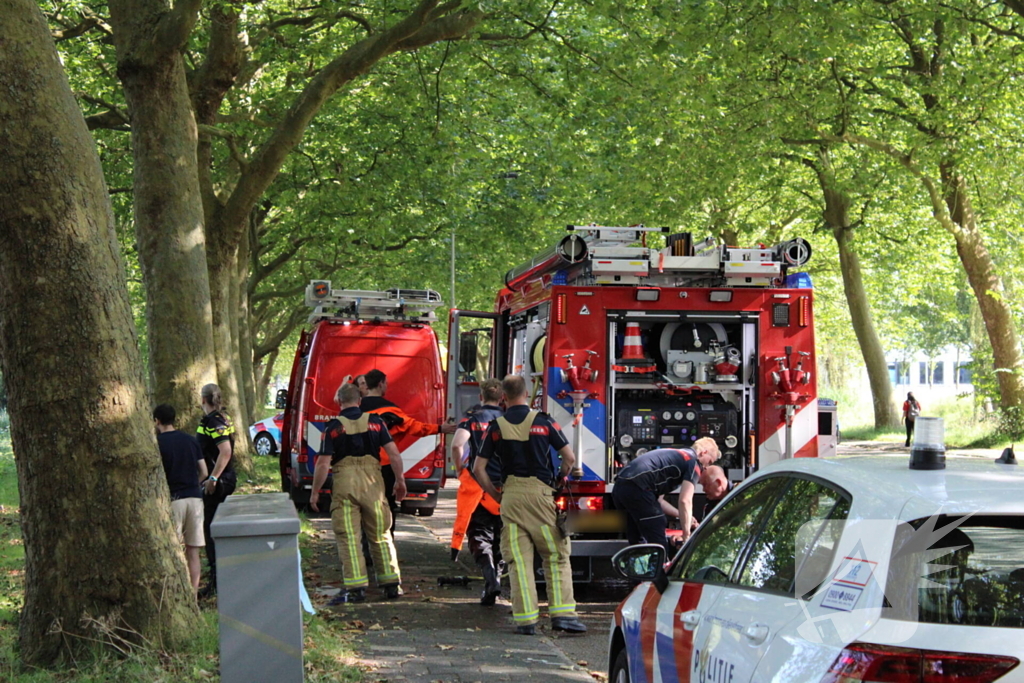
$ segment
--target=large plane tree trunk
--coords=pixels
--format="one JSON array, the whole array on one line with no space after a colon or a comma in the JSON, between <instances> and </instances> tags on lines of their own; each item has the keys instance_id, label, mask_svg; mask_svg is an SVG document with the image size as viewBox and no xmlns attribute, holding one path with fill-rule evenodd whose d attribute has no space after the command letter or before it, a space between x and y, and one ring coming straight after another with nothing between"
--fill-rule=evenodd
<instances>
[{"instance_id":1,"label":"large plane tree trunk","mask_svg":"<svg viewBox=\"0 0 1024 683\"><path fill-rule=\"evenodd\" d=\"M897 428L901 422L893 398L893 392L884 351L874 323L863 279L859 258L852 244L854 236L849 217L850 198L837 187L828 151L820 151L817 159L807 161L807 165L815 171L823 194L824 204L823 217L837 243L844 289L852 324L868 374L874 413L874 424L876 429Z\"/></svg>"},{"instance_id":2,"label":"large plane tree trunk","mask_svg":"<svg viewBox=\"0 0 1024 683\"><path fill-rule=\"evenodd\" d=\"M111 208L98 155L63 71L44 19L33 0L0 0L0 90L0 197L0 345L9 396L12 441L16 455L25 553L25 600L20 623L20 654L25 663L44 666L100 642L116 641L120 647L145 640L172 649L198 626L198 614L180 549L170 521L167 487L148 418L149 408Z\"/></svg>"},{"instance_id":3,"label":"large plane tree trunk","mask_svg":"<svg viewBox=\"0 0 1024 683\"><path fill-rule=\"evenodd\" d=\"M1024 406L1024 362L1010 304L1007 300L1005 290L979 228L964 175L952 164L942 164L940 171L950 225L945 226L954 236L958 254L978 303L992 349L996 377L1000 393L1001 407L1006 408Z\"/></svg>"},{"instance_id":4,"label":"large plane tree trunk","mask_svg":"<svg viewBox=\"0 0 1024 683\"><path fill-rule=\"evenodd\" d=\"M132 132L134 217L139 257L145 285L151 381L155 402L172 404L178 412L181 427L194 429L201 415L199 392L202 385L216 380L210 297L206 262L203 214L197 171L197 129L190 102L181 52L195 21L199 0L180 0L172 10L164 0L111 0L110 5L119 76L129 108Z\"/></svg>"}]
</instances>

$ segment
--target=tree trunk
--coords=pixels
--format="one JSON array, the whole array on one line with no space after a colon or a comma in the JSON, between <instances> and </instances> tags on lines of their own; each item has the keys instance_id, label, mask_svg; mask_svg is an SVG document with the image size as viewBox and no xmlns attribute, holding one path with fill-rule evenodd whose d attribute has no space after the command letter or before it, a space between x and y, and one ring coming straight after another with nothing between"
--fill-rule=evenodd
<instances>
[{"instance_id":1,"label":"tree trunk","mask_svg":"<svg viewBox=\"0 0 1024 683\"><path fill-rule=\"evenodd\" d=\"M223 244L211 240L208 249L210 291L213 316L213 334L216 353L217 376L224 406L235 422L237 432L235 458L236 467L248 472L252 467L248 434L248 424L244 423L246 415L240 391L238 353L232 330L233 324L232 317L238 309L232 303L232 292L236 290L233 283L236 266L237 250Z\"/></svg>"},{"instance_id":2,"label":"tree trunk","mask_svg":"<svg viewBox=\"0 0 1024 683\"><path fill-rule=\"evenodd\" d=\"M250 261L250 239L251 231L246 231L241 242L238 261L238 267L235 273L235 281L237 293L238 321L238 341L242 391L248 411L246 419L249 425L258 419L257 412L262 410L265 399L258 399L256 395L255 371L253 361L253 341L251 335L251 324L247 281Z\"/></svg>"},{"instance_id":3,"label":"tree trunk","mask_svg":"<svg viewBox=\"0 0 1024 683\"><path fill-rule=\"evenodd\" d=\"M954 224L950 231L955 238L958 254L978 303L992 349L1002 408L1024 406L1024 363L1011 309L1001 280L985 244L984 238L978 226L965 178L953 164L943 164L941 168L944 196L950 219Z\"/></svg>"},{"instance_id":4,"label":"tree trunk","mask_svg":"<svg viewBox=\"0 0 1024 683\"><path fill-rule=\"evenodd\" d=\"M188 22L188 17L178 17L157 0L111 0L110 7L118 64L118 76L123 86L131 118L133 158L134 216L139 258L145 284L151 379L155 402L174 405L182 428L193 431L201 415L199 389L216 378L202 208L197 171L197 127L192 113L180 48L190 27L180 26L177 33L169 31L177 20ZM179 8L190 3L178 2Z\"/></svg>"},{"instance_id":5,"label":"tree trunk","mask_svg":"<svg viewBox=\"0 0 1024 683\"><path fill-rule=\"evenodd\" d=\"M859 258L852 245L853 233L849 219L849 197L836 186L827 151L822 151L818 160L809 163L817 175L824 199L823 217L837 242L844 288L853 327L867 371L871 390L874 414L875 429L897 428L901 422L893 398L892 386L883 348L875 327L863 281Z\"/></svg>"},{"instance_id":6,"label":"tree trunk","mask_svg":"<svg viewBox=\"0 0 1024 683\"><path fill-rule=\"evenodd\" d=\"M28 665L48 665L64 655L91 648L94 640L123 646L147 639L161 648L176 648L199 624L181 551L170 521L167 486L150 426L149 408L110 203L94 144L64 75L45 20L32 0L0 0L0 89L0 164L6 171L0 178L0 230L0 346L9 394L12 440L16 454L25 554L25 601L20 622L20 655Z\"/></svg>"},{"instance_id":7,"label":"tree trunk","mask_svg":"<svg viewBox=\"0 0 1024 683\"><path fill-rule=\"evenodd\" d=\"M263 359L261 367L261 371L256 390L258 397L263 397L262 401L266 401L268 397L268 389L274 373L274 366L280 351L276 348ZM275 401L277 396L269 398Z\"/></svg>"}]
</instances>

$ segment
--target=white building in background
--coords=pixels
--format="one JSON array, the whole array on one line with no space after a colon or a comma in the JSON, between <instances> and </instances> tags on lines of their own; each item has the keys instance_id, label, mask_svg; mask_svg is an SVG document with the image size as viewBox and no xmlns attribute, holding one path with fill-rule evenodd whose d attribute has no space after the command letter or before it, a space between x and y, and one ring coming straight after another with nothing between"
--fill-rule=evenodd
<instances>
[{"instance_id":1,"label":"white building in background","mask_svg":"<svg viewBox=\"0 0 1024 683\"><path fill-rule=\"evenodd\" d=\"M906 392L914 392L916 397L923 404L974 392L971 376L971 370L967 367L971 359L966 353L954 347L947 347L937 356L930 358L920 353L910 356L896 353L887 355L889 375L900 406L906 396Z\"/></svg>"}]
</instances>

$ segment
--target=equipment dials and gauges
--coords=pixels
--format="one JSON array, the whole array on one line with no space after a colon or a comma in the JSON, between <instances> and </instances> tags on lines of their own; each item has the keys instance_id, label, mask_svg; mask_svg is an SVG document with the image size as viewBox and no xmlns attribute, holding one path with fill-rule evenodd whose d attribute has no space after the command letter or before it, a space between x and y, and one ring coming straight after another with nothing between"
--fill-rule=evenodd
<instances>
[{"instance_id":1,"label":"equipment dials and gauges","mask_svg":"<svg viewBox=\"0 0 1024 683\"><path fill-rule=\"evenodd\" d=\"M683 412L681 411L676 411L673 416L676 421L681 421L683 418Z\"/></svg>"},{"instance_id":2,"label":"equipment dials and gauges","mask_svg":"<svg viewBox=\"0 0 1024 683\"><path fill-rule=\"evenodd\" d=\"M686 421L694 421L696 418L696 413L692 411L688 411L685 416Z\"/></svg>"},{"instance_id":3,"label":"equipment dials and gauges","mask_svg":"<svg viewBox=\"0 0 1024 683\"><path fill-rule=\"evenodd\" d=\"M629 434L622 434L619 439L620 445L624 447L628 447L632 445L633 441L633 437Z\"/></svg>"},{"instance_id":4,"label":"equipment dials and gauges","mask_svg":"<svg viewBox=\"0 0 1024 683\"><path fill-rule=\"evenodd\" d=\"M724 440L727 448L735 448L738 442L737 436L733 435L727 435Z\"/></svg>"},{"instance_id":5,"label":"equipment dials and gauges","mask_svg":"<svg viewBox=\"0 0 1024 683\"><path fill-rule=\"evenodd\" d=\"M664 411L662 414L662 418L665 420L671 420L673 415L671 411ZM677 419L679 419L678 416Z\"/></svg>"},{"instance_id":6,"label":"equipment dials and gauges","mask_svg":"<svg viewBox=\"0 0 1024 683\"><path fill-rule=\"evenodd\" d=\"M638 448L635 453L635 457L639 457L639 456L643 455L649 451L649 449L645 448Z\"/></svg>"}]
</instances>

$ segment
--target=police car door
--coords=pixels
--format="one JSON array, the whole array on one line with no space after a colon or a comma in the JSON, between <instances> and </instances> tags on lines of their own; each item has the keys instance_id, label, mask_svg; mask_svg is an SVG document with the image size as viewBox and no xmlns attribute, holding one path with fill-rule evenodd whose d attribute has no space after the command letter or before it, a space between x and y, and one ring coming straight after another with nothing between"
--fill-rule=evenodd
<instances>
[{"instance_id":1,"label":"police car door","mask_svg":"<svg viewBox=\"0 0 1024 683\"><path fill-rule=\"evenodd\" d=\"M707 627L702 649L694 660L695 679L708 683L745 683L752 680L756 668L772 641L787 624L805 614L804 603L797 596L811 593L820 586L831 564L833 551L849 509L850 499L847 493L821 481L801 476L771 476L761 481L775 487L777 502L764 514L733 569L726 589L704 617Z\"/></svg>"},{"instance_id":2,"label":"police car door","mask_svg":"<svg viewBox=\"0 0 1024 683\"><path fill-rule=\"evenodd\" d=\"M641 637L644 653L644 665L649 681L671 681L708 683L714 679L703 678L695 666L705 648L710 625L708 618L729 584L729 578L743 557L743 552L764 515L778 497L784 483L777 480L762 480L742 488L725 501L697 529L669 570L670 583L657 606L656 615L644 611L641 621L655 621L647 639L643 637L645 623L641 623ZM632 681L643 680L634 675Z\"/></svg>"}]
</instances>

